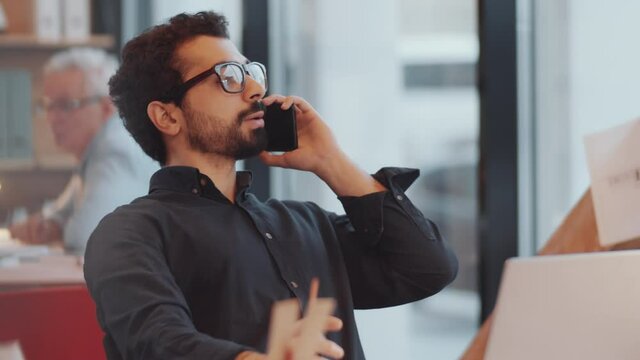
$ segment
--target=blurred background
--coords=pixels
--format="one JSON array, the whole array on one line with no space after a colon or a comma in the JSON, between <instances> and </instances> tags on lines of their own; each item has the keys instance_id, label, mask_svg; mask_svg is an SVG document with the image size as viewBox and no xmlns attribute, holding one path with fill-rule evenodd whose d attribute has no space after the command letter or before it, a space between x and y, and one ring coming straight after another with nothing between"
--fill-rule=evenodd
<instances>
[{"instance_id":1,"label":"blurred background","mask_svg":"<svg viewBox=\"0 0 640 360\"><path fill-rule=\"evenodd\" d=\"M99 47L117 54L125 42L139 32L178 13L214 10L224 13L230 21L231 37L248 58L267 64L271 92L299 95L309 100L331 126L345 152L372 174L384 165L419 168L422 174L408 193L424 215L435 221L458 255L461 270L455 282L441 294L421 302L390 309L356 312L359 328L368 359L454 359L459 357L494 304L504 258L535 254L588 186L589 181L582 141L584 135L639 117L640 107L637 97L640 74L639 22L640 2L625 0L507 0L503 1L445 0L180 0L0 0L0 227L35 210L61 192L75 165L74 160L55 147L49 127L34 109L40 90L40 67L53 52L77 45ZM270 197L311 200L330 210L342 212L334 193L310 174L267 168L252 159L242 165L258 174L254 192L261 198Z\"/></svg>"}]
</instances>

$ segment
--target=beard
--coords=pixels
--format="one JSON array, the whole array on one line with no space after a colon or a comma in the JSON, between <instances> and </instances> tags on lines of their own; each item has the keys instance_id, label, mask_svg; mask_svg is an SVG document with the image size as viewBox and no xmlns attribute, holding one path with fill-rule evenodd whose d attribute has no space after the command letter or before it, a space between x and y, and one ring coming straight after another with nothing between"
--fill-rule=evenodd
<instances>
[{"instance_id":1,"label":"beard","mask_svg":"<svg viewBox=\"0 0 640 360\"><path fill-rule=\"evenodd\" d=\"M261 103L255 102L251 107L238 113L235 121L230 122L220 117L213 115L208 115L191 109L189 105L185 103L184 110L188 126L188 141L192 148L203 153L213 153L221 156L240 160L255 156L265 150L267 145L267 135L264 127L255 129L247 134L243 134L241 126L245 117L255 112L262 110Z\"/></svg>"}]
</instances>

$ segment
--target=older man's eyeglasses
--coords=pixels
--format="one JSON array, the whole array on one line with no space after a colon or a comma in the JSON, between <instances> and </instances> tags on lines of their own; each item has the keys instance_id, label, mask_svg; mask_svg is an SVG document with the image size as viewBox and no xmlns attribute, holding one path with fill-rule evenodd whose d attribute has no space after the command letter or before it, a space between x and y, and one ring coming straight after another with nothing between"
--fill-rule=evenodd
<instances>
[{"instance_id":1,"label":"older man's eyeglasses","mask_svg":"<svg viewBox=\"0 0 640 360\"><path fill-rule=\"evenodd\" d=\"M56 99L52 99L45 97L40 99L36 105L36 110L39 112L47 112L58 111L66 113L70 113L79 109L86 106L99 102L104 96L100 95L91 96L82 98Z\"/></svg>"},{"instance_id":2,"label":"older man's eyeglasses","mask_svg":"<svg viewBox=\"0 0 640 360\"><path fill-rule=\"evenodd\" d=\"M188 90L208 77L214 74L217 75L224 91L233 94L240 93L244 90L246 82L245 74L247 74L267 91L267 78L266 69L263 64L256 62L252 62L244 64L236 62L222 62L214 65L209 69L193 77L180 85L174 97L177 102L180 102Z\"/></svg>"}]
</instances>

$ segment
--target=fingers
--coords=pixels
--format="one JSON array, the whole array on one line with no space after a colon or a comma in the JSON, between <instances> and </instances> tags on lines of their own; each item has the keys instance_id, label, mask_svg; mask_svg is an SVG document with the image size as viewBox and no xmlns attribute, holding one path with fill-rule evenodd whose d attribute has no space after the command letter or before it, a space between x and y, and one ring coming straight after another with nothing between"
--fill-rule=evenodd
<instances>
[{"instance_id":1,"label":"fingers","mask_svg":"<svg viewBox=\"0 0 640 360\"><path fill-rule=\"evenodd\" d=\"M329 316L326 321L324 329L327 332L336 332L341 330L343 326L343 323L341 319L337 317L333 316Z\"/></svg>"},{"instance_id":2,"label":"fingers","mask_svg":"<svg viewBox=\"0 0 640 360\"><path fill-rule=\"evenodd\" d=\"M313 278L310 283L309 296L304 318L300 319L294 326L297 338L292 339L290 350L291 353L297 353L301 356L311 355L313 353L320 356L314 358L322 359L324 356L333 359L340 359L344 357L344 350L336 343L326 338L324 333L342 330L343 322L338 318L327 313L332 309L326 308L327 314L323 315L319 307L320 303L318 299L319 289L319 282L318 278ZM305 326L305 321L312 321ZM318 316L326 316L325 320ZM333 308L333 302L330 307ZM324 324L320 323L324 320Z\"/></svg>"},{"instance_id":3,"label":"fingers","mask_svg":"<svg viewBox=\"0 0 640 360\"><path fill-rule=\"evenodd\" d=\"M328 339L323 336L319 336L314 342L314 351L319 355L317 359L331 358L334 359L342 359L344 356L344 352L343 348L336 343ZM289 342L288 346L286 359L291 359L295 358L296 353L300 354L300 344L299 339L293 339Z\"/></svg>"},{"instance_id":4,"label":"fingers","mask_svg":"<svg viewBox=\"0 0 640 360\"><path fill-rule=\"evenodd\" d=\"M261 100L263 104L267 106L271 105L274 103L280 103L281 105L281 109L286 110L290 108L294 103L295 101L294 96L290 96L286 97L281 95L271 95Z\"/></svg>"},{"instance_id":5,"label":"fingers","mask_svg":"<svg viewBox=\"0 0 640 360\"><path fill-rule=\"evenodd\" d=\"M16 238L23 242L28 243L36 243L39 238L38 234L40 230L42 219L42 217L37 214L33 214L23 221L13 225L9 228L12 238Z\"/></svg>"},{"instance_id":6,"label":"fingers","mask_svg":"<svg viewBox=\"0 0 640 360\"><path fill-rule=\"evenodd\" d=\"M32 243L40 244L45 243L49 241L48 234L49 227L48 225L48 221L44 219L40 216L34 216L33 221L30 225L30 235Z\"/></svg>"},{"instance_id":7,"label":"fingers","mask_svg":"<svg viewBox=\"0 0 640 360\"><path fill-rule=\"evenodd\" d=\"M340 318L333 316L328 316L324 326L324 332L336 332L341 330L343 326L343 322ZM304 319L300 319L294 324L293 331L294 334L299 335L302 328L303 323Z\"/></svg>"},{"instance_id":8,"label":"fingers","mask_svg":"<svg viewBox=\"0 0 640 360\"><path fill-rule=\"evenodd\" d=\"M284 96L275 94L272 94L262 99L262 103L267 106L268 106L274 103L274 102L283 103L285 98Z\"/></svg>"},{"instance_id":9,"label":"fingers","mask_svg":"<svg viewBox=\"0 0 640 360\"><path fill-rule=\"evenodd\" d=\"M289 109L293 105L302 112L314 111L314 109L307 101L300 97L296 96L286 96L275 94L266 97L262 99L264 105L268 106L274 103L274 102L281 103L281 108L284 110Z\"/></svg>"},{"instance_id":10,"label":"fingers","mask_svg":"<svg viewBox=\"0 0 640 360\"><path fill-rule=\"evenodd\" d=\"M12 225L9 229L11 237L19 240L25 243L34 244L41 244L53 241L62 240L62 230L58 224L53 221L44 219L39 215L33 215L24 222Z\"/></svg>"},{"instance_id":11,"label":"fingers","mask_svg":"<svg viewBox=\"0 0 640 360\"><path fill-rule=\"evenodd\" d=\"M40 233L42 229L42 225L43 219L39 214L35 214L29 217L28 226L30 241L34 243L40 243L41 238Z\"/></svg>"},{"instance_id":12,"label":"fingers","mask_svg":"<svg viewBox=\"0 0 640 360\"><path fill-rule=\"evenodd\" d=\"M62 240L62 230L59 224L51 220L41 220L41 226L39 230L40 242L51 242L58 241Z\"/></svg>"},{"instance_id":13,"label":"fingers","mask_svg":"<svg viewBox=\"0 0 640 360\"><path fill-rule=\"evenodd\" d=\"M9 227L9 231L12 239L18 239L24 242L28 242L28 224L26 223L19 223Z\"/></svg>"},{"instance_id":14,"label":"fingers","mask_svg":"<svg viewBox=\"0 0 640 360\"><path fill-rule=\"evenodd\" d=\"M310 284L310 292L309 297L310 299L315 301L316 300L318 296L319 286L319 280L317 277L313 277Z\"/></svg>"},{"instance_id":15,"label":"fingers","mask_svg":"<svg viewBox=\"0 0 640 360\"><path fill-rule=\"evenodd\" d=\"M344 357L344 350L336 343L332 341L325 338L320 345L318 353L323 356L336 359L340 359Z\"/></svg>"},{"instance_id":16,"label":"fingers","mask_svg":"<svg viewBox=\"0 0 640 360\"><path fill-rule=\"evenodd\" d=\"M310 286L309 297L307 308L307 312L314 306L317 301L318 297L319 287L319 279L315 277L311 280ZM337 317L333 316L328 316L324 328L325 331L332 332L338 331L342 329L343 323L341 319Z\"/></svg>"},{"instance_id":17,"label":"fingers","mask_svg":"<svg viewBox=\"0 0 640 360\"><path fill-rule=\"evenodd\" d=\"M319 282L318 278L313 278L311 281L310 285L309 298L307 308L307 314L309 310L309 309L313 307L315 304L318 296L319 286Z\"/></svg>"},{"instance_id":18,"label":"fingers","mask_svg":"<svg viewBox=\"0 0 640 360\"><path fill-rule=\"evenodd\" d=\"M44 220L41 219L37 224L35 227L35 234L36 242L39 243L44 243L48 237L49 233L49 226L48 221Z\"/></svg>"}]
</instances>

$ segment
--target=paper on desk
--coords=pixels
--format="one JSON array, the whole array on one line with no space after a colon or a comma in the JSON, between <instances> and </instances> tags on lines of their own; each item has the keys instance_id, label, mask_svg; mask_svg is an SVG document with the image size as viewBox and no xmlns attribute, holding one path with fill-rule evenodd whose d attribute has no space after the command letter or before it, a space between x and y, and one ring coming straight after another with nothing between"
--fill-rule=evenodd
<instances>
[{"instance_id":1,"label":"paper on desk","mask_svg":"<svg viewBox=\"0 0 640 360\"><path fill-rule=\"evenodd\" d=\"M585 137L586 152L591 180L591 192L594 205L599 238L601 245L610 245L640 237L640 118L631 122Z\"/></svg>"},{"instance_id":2,"label":"paper on desk","mask_svg":"<svg viewBox=\"0 0 640 360\"><path fill-rule=\"evenodd\" d=\"M0 245L4 244L3 243L11 241L11 235L8 229L6 228L0 228Z\"/></svg>"},{"instance_id":3,"label":"paper on desk","mask_svg":"<svg viewBox=\"0 0 640 360\"><path fill-rule=\"evenodd\" d=\"M48 247L44 245L28 245L11 238L9 231L5 228L0 228L0 267L11 267L19 264L21 258L33 258L43 256L49 254L50 252Z\"/></svg>"},{"instance_id":4,"label":"paper on desk","mask_svg":"<svg viewBox=\"0 0 640 360\"><path fill-rule=\"evenodd\" d=\"M24 244L17 241L7 241L0 244L0 257L6 256L29 257L38 257L50 254L50 250L48 246L44 245L34 245Z\"/></svg>"}]
</instances>

